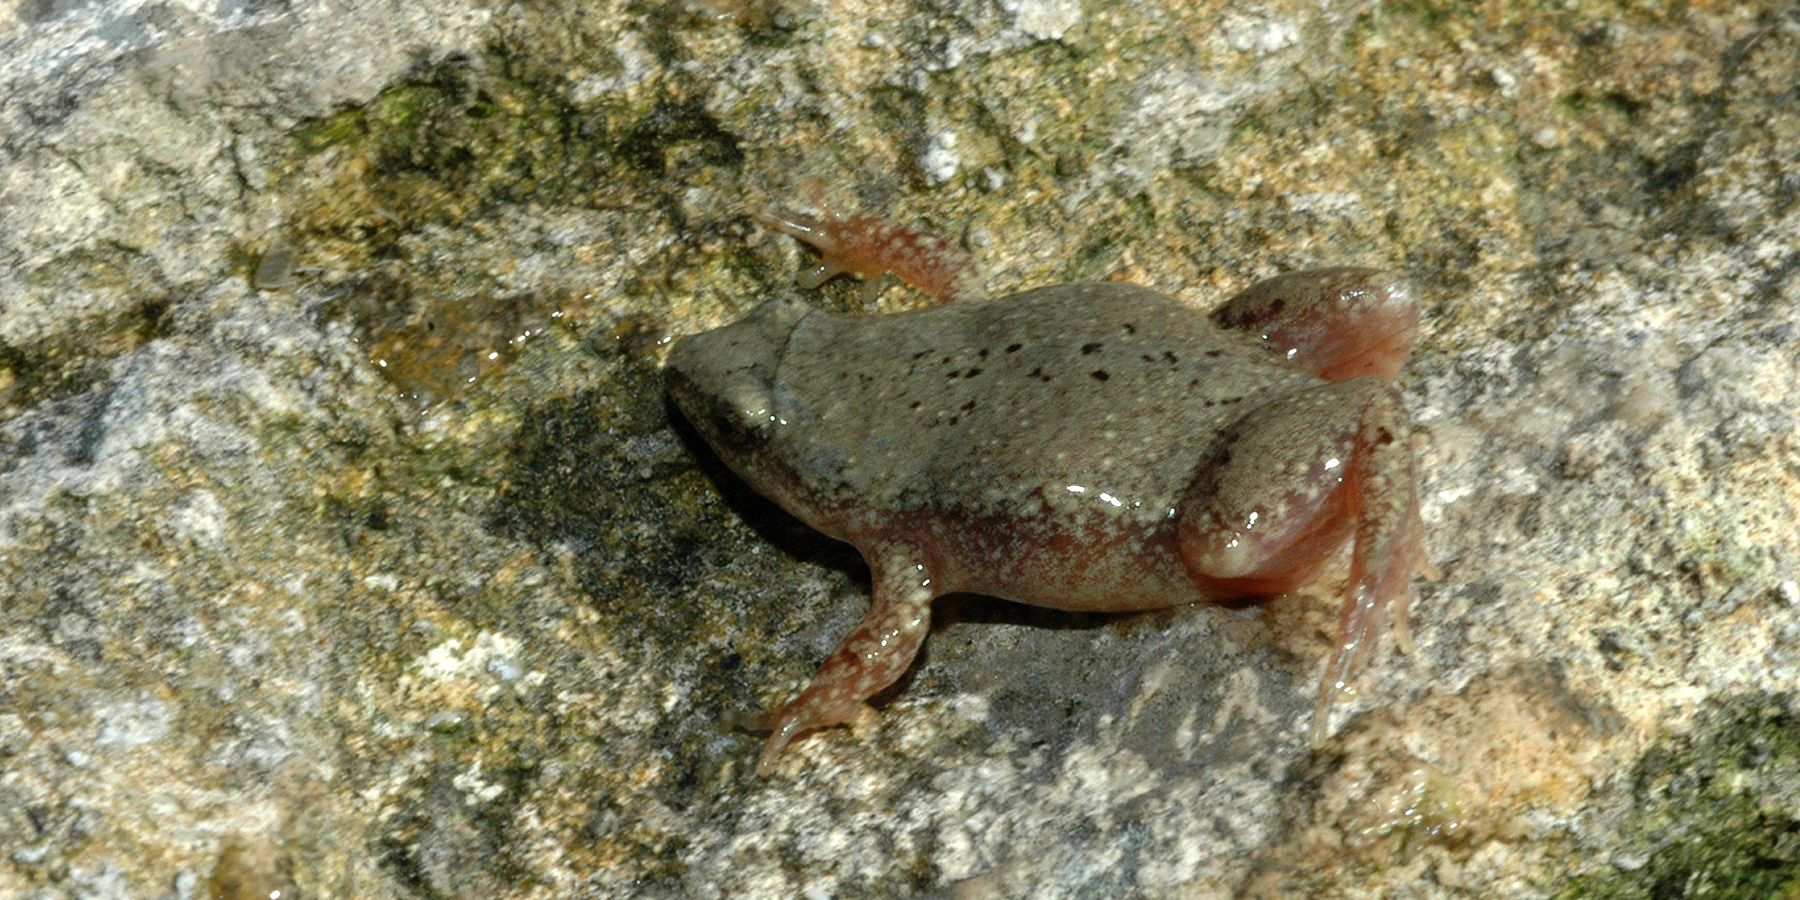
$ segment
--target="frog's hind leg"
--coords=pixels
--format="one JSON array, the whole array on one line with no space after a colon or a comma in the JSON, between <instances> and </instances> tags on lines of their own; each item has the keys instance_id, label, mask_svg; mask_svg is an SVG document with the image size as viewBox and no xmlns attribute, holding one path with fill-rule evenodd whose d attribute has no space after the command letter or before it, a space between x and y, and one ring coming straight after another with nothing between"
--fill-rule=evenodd
<instances>
[{"instance_id":1,"label":"frog's hind leg","mask_svg":"<svg viewBox=\"0 0 1800 900\"><path fill-rule=\"evenodd\" d=\"M1320 684L1312 731L1315 743L1323 739L1330 705L1371 658L1384 625L1391 620L1403 650L1409 642L1405 635L1412 573L1420 566L1420 524L1408 421L1395 388L1376 378L1358 378L1284 395L1253 410L1229 432L1184 498L1177 541L1181 558L1191 577L1209 594L1221 598L1277 594L1307 582L1347 538L1354 540L1350 580L1341 611L1335 649Z\"/></svg>"},{"instance_id":2,"label":"frog's hind leg","mask_svg":"<svg viewBox=\"0 0 1800 900\"><path fill-rule=\"evenodd\" d=\"M782 749L799 734L817 728L848 722L865 710L865 701L897 680L911 664L929 630L930 604L936 593L926 567L910 557L891 554L869 558L873 580L872 608L868 615L848 634L798 697L772 712L746 719L741 724L753 730L771 732L760 755L757 773L769 775Z\"/></svg>"},{"instance_id":3,"label":"frog's hind leg","mask_svg":"<svg viewBox=\"0 0 1800 900\"><path fill-rule=\"evenodd\" d=\"M1408 421L1396 391L1390 386L1374 395L1360 418L1356 450L1344 487L1356 496L1357 523L1348 591L1341 609L1337 639L1338 647L1319 686L1311 735L1314 745L1323 742L1330 705L1371 658L1384 623L1391 622L1397 645L1406 653L1412 650L1409 624L1412 575L1430 566L1424 562L1420 544L1424 528L1419 516L1416 477Z\"/></svg>"},{"instance_id":4,"label":"frog's hind leg","mask_svg":"<svg viewBox=\"0 0 1800 900\"><path fill-rule=\"evenodd\" d=\"M1418 330L1419 311L1415 293L1405 277L1378 269L1338 267L1301 270L1255 283L1214 311L1213 319L1223 327L1253 334L1291 365L1330 381L1341 381L1366 374L1390 380L1397 373L1409 353Z\"/></svg>"}]
</instances>

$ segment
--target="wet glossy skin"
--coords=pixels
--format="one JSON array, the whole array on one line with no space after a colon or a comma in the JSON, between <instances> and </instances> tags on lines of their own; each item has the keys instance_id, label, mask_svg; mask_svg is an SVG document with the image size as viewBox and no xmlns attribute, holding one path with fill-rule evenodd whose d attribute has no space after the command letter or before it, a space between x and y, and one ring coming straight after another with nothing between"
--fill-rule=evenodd
<instances>
[{"instance_id":1,"label":"wet glossy skin","mask_svg":"<svg viewBox=\"0 0 1800 900\"><path fill-rule=\"evenodd\" d=\"M752 723L772 731L758 768L766 773L794 735L856 716L866 699L902 675L925 637L933 597L966 590L1066 610L1136 610L1279 593L1309 581L1347 538L1356 543L1338 647L1319 692L1314 735L1322 734L1326 707L1368 655L1390 608L1402 632L1420 530L1406 416L1386 376L1400 365L1416 328L1417 310L1405 281L1374 270L1329 269L1298 273L1255 285L1212 317L1156 292L1120 282L1066 285L883 316L834 317L792 300L772 300L733 325L685 339L672 350L666 371L670 394L703 437L745 481L818 530L858 547L872 568L873 607L797 699Z\"/></svg>"}]
</instances>

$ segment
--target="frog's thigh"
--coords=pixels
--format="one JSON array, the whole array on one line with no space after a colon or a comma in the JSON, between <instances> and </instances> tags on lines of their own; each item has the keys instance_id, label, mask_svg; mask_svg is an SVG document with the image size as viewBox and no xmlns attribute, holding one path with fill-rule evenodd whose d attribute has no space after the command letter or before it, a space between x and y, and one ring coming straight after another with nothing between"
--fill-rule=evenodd
<instances>
[{"instance_id":1,"label":"frog's thigh","mask_svg":"<svg viewBox=\"0 0 1800 900\"><path fill-rule=\"evenodd\" d=\"M1343 381L1363 374L1391 379L1407 358L1418 330L1419 312L1415 293L1407 279L1395 273L1377 269L1338 267L1303 270L1256 282L1213 312L1214 320L1223 327L1250 333L1298 368L1330 381Z\"/></svg>"},{"instance_id":2,"label":"frog's thigh","mask_svg":"<svg viewBox=\"0 0 1800 900\"><path fill-rule=\"evenodd\" d=\"M1387 419L1399 408L1390 386L1372 377L1320 385L1274 398L1252 410L1225 434L1215 453L1200 469L1185 498L1179 525L1179 548L1187 571L1207 592L1221 597L1269 595L1304 584L1354 531L1362 504L1352 470L1365 418Z\"/></svg>"}]
</instances>

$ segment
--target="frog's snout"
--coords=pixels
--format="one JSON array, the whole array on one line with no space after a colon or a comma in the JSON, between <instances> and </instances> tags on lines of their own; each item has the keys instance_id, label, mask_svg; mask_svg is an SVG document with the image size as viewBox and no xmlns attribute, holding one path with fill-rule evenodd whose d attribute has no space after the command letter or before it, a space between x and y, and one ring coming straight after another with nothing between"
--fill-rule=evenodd
<instances>
[{"instance_id":1,"label":"frog's snout","mask_svg":"<svg viewBox=\"0 0 1800 900\"><path fill-rule=\"evenodd\" d=\"M773 367L754 355L744 355L743 348L724 334L729 328L684 338L672 349L664 373L665 387L678 409L715 450L733 464L753 454L768 442L775 420L773 381Z\"/></svg>"},{"instance_id":2,"label":"frog's snout","mask_svg":"<svg viewBox=\"0 0 1800 900\"><path fill-rule=\"evenodd\" d=\"M768 438L766 432L776 411L774 399L781 360L797 327L812 311L801 303L779 299L762 304L738 322L682 339L672 348L664 371L668 393L691 423L711 440L717 438L737 447Z\"/></svg>"}]
</instances>

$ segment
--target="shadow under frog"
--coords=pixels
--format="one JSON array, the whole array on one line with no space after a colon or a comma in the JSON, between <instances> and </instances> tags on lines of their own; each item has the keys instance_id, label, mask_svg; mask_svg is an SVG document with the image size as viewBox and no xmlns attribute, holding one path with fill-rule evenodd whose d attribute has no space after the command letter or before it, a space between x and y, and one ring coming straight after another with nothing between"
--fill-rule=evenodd
<instances>
[{"instance_id":1,"label":"shadow under frog","mask_svg":"<svg viewBox=\"0 0 1800 900\"><path fill-rule=\"evenodd\" d=\"M1022 640L1009 646L996 646L1007 642L987 642L960 655L947 677L957 690L981 690L992 684L997 718L1037 733L1043 730L1030 725L1054 719L1064 722L1075 717L1074 700L1061 706L1062 713L1045 707L1041 697L1046 680L1067 688L1060 692L1076 698L1100 690L1091 675L1064 667L1058 673L1035 672L1032 683L1018 682L1011 691L1002 674L1046 652L1058 633L1089 634L1115 624L1129 630L1131 622L1144 615L1135 613L1075 612L1028 605L975 593L953 593L935 599L930 630L933 635L964 630L991 632L995 627L1017 629ZM793 561L830 570L864 596L872 586L869 567L853 546L820 533L744 482L731 470L669 400L668 422L724 505L759 538ZM928 640L901 678L867 698L868 705L880 707L908 690L920 670L931 660L932 643ZM835 624L817 626L822 629L843 628Z\"/></svg>"}]
</instances>

